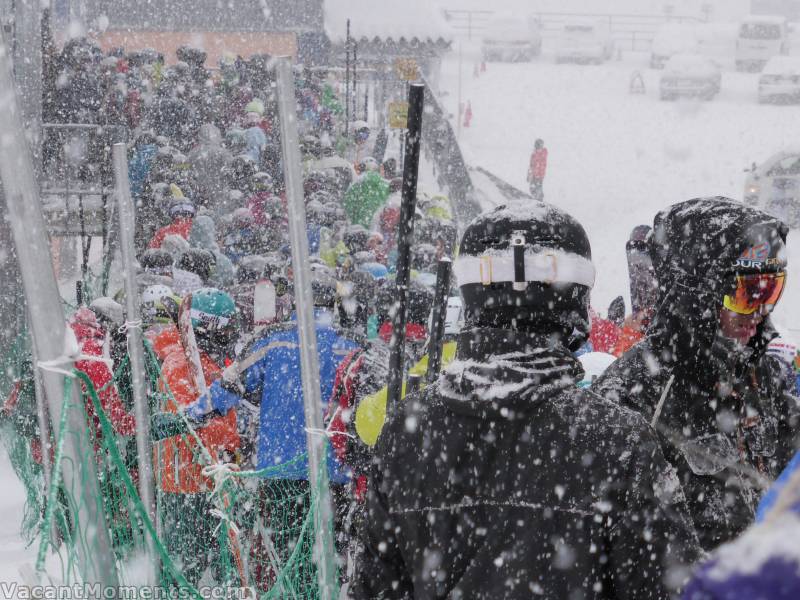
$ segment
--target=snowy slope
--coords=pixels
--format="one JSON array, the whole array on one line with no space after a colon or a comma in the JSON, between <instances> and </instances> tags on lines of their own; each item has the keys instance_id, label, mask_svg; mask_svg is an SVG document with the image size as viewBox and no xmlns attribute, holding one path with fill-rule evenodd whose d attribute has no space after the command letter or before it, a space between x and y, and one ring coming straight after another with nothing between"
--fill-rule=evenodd
<instances>
[{"instance_id":1,"label":"snowy slope","mask_svg":"<svg viewBox=\"0 0 800 600\"><path fill-rule=\"evenodd\" d=\"M476 79L472 73L478 52L464 46L462 100L470 102L473 113L471 127L462 129L461 142L468 165L482 166L515 185L527 190L525 176L534 139L541 136L549 149L549 166L544 188L547 200L564 208L582 221L589 235L599 274L592 302L602 313L617 294L629 295L624 245L631 228L640 223L651 224L656 211L670 204L703 195L722 195L741 199L745 176L743 169L800 140L800 124L796 107L757 105L757 75L724 72L722 93L712 102L683 101L672 103L658 101L658 72L646 70L646 56L633 54L624 62L612 62L602 66L555 65L547 54L534 63L488 63L486 72ZM793 258L788 291L775 316L782 327L800 329L800 314L790 314L800 297L800 233L793 233L797 245L789 248ZM456 51L444 61L440 88L447 91L442 101L450 112L457 115L458 63ZM628 94L630 75L641 68L647 86L647 95Z\"/></svg>"}]
</instances>

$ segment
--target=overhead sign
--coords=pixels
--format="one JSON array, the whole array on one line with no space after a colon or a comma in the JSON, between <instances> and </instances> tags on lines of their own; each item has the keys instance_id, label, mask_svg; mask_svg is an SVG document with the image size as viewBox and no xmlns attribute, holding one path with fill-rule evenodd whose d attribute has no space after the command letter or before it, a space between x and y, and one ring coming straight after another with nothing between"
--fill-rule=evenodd
<instances>
[{"instance_id":1,"label":"overhead sign","mask_svg":"<svg viewBox=\"0 0 800 600\"><path fill-rule=\"evenodd\" d=\"M407 81L415 81L420 78L419 69L416 59L412 58L397 58L394 62L394 69L399 79Z\"/></svg>"},{"instance_id":2,"label":"overhead sign","mask_svg":"<svg viewBox=\"0 0 800 600\"><path fill-rule=\"evenodd\" d=\"M407 101L397 101L395 102L390 102L388 108L388 117L389 127L393 129L407 129L408 113L409 106Z\"/></svg>"}]
</instances>

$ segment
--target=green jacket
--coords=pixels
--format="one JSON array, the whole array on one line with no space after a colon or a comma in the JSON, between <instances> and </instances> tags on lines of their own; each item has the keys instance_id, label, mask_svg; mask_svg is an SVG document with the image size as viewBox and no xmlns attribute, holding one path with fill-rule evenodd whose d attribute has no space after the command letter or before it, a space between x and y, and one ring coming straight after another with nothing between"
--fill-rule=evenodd
<instances>
[{"instance_id":1,"label":"green jacket","mask_svg":"<svg viewBox=\"0 0 800 600\"><path fill-rule=\"evenodd\" d=\"M344 206L347 216L351 223L361 225L368 229L370 228L375 214L385 203L390 193L389 184L376 172L368 172L353 183L347 191L344 198Z\"/></svg>"}]
</instances>

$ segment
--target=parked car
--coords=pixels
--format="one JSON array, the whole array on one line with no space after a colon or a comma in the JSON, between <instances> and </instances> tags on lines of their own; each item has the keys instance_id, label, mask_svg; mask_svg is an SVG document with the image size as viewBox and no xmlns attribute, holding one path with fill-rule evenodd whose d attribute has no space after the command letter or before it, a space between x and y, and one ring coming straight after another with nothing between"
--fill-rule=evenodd
<instances>
[{"instance_id":1,"label":"parked car","mask_svg":"<svg viewBox=\"0 0 800 600\"><path fill-rule=\"evenodd\" d=\"M671 57L665 66L660 82L660 96L662 100L674 100L680 97L696 97L711 100L718 94L721 88L721 70L718 64L709 58L697 55L681 54Z\"/></svg>"},{"instance_id":2,"label":"parked car","mask_svg":"<svg viewBox=\"0 0 800 600\"><path fill-rule=\"evenodd\" d=\"M484 60L489 61L495 60L502 61L529 61L541 53L542 45L541 27L537 19L515 17L508 13L501 13L493 16L489 21L482 40L482 53Z\"/></svg>"},{"instance_id":3,"label":"parked car","mask_svg":"<svg viewBox=\"0 0 800 600\"><path fill-rule=\"evenodd\" d=\"M595 63L600 64L613 56L614 46L608 25L601 22L578 21L566 23L557 42L556 55L556 62L572 61L582 63Z\"/></svg>"},{"instance_id":4,"label":"parked car","mask_svg":"<svg viewBox=\"0 0 800 600\"><path fill-rule=\"evenodd\" d=\"M784 221L792 228L800 228L800 148L777 153L759 165L755 165L749 170L745 185L744 199L745 203L761 209Z\"/></svg>"},{"instance_id":5,"label":"parked car","mask_svg":"<svg viewBox=\"0 0 800 600\"><path fill-rule=\"evenodd\" d=\"M773 56L789 54L789 27L785 17L760 15L747 17L741 22L736 43L736 68L740 71L760 71Z\"/></svg>"},{"instance_id":6,"label":"parked car","mask_svg":"<svg viewBox=\"0 0 800 600\"><path fill-rule=\"evenodd\" d=\"M652 41L650 67L656 69L663 69L667 61L676 54L687 54L696 53L698 46L698 39L695 25L672 23L666 23L658 32Z\"/></svg>"},{"instance_id":7,"label":"parked car","mask_svg":"<svg viewBox=\"0 0 800 600\"><path fill-rule=\"evenodd\" d=\"M759 79L759 103L774 102L783 102L800 103L800 57L794 56L775 56L768 61Z\"/></svg>"}]
</instances>

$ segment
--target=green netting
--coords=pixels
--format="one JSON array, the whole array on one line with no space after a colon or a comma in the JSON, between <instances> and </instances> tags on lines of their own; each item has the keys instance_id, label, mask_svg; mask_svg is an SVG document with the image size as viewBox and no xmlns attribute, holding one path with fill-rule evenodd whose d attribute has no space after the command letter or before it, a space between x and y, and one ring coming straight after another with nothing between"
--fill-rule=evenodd
<instances>
[{"instance_id":1,"label":"green netting","mask_svg":"<svg viewBox=\"0 0 800 600\"><path fill-rule=\"evenodd\" d=\"M27 336L24 332L18 336L5 356L0 373L0 396L3 408L0 414L0 438L9 455L11 464L25 489L26 500L21 531L22 538L29 543L32 543L40 529L44 506L44 474L41 466L34 457L34 450L39 450L37 443L31 444L30 440L38 436L38 424L34 406L19 401L33 396L33 373L30 358L30 350ZM16 394L17 404L12 406Z\"/></svg>"},{"instance_id":2,"label":"green netting","mask_svg":"<svg viewBox=\"0 0 800 600\"><path fill-rule=\"evenodd\" d=\"M0 429L14 468L28 491L28 504L23 530L27 540L38 543L37 571L65 585L93 580L102 560L87 534L100 527L107 531L120 585L139 585L145 582L146 549L151 541L158 560L157 585L167 588L181 588L184 594L199 598L203 587L256 589L260 598L318 598L317 570L313 558L315 511L308 481L281 477L291 464L258 471L245 471L211 456L193 428L186 434L151 444L156 490L156 515L153 523L139 497L137 487L137 458L134 438L117 435L97 396L106 390L95 390L86 374L76 371L66 379L59 438L53 441L53 481L45 503L42 469L32 458L30 447L38 437L38 427L14 427L14 419L5 419ZM200 493L172 493L162 489L161 482L166 443L192 447L191 462L205 467L209 485ZM162 412L172 397L161 377L158 361L149 345L145 344L150 409ZM25 381L24 365L28 354L23 339L0 382L3 393L17 381ZM124 400L130 398L130 368L127 358L118 367L111 382ZM81 448L84 469L69 463L65 446L77 443L79 430L88 431L88 447ZM32 386L27 386L18 403L19 414L36 413ZM62 473L75 473L76 477L61 477ZM96 515L92 523L87 515Z\"/></svg>"}]
</instances>

